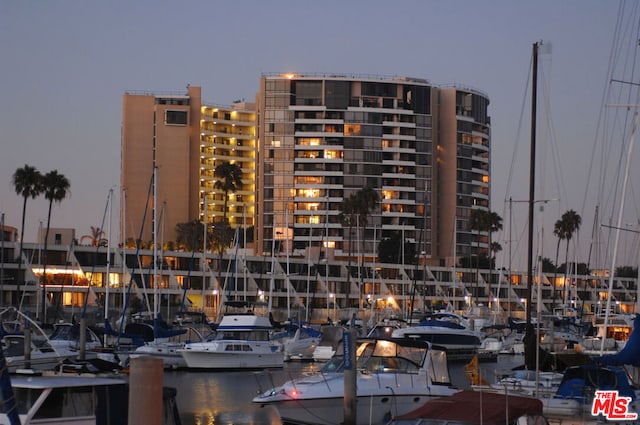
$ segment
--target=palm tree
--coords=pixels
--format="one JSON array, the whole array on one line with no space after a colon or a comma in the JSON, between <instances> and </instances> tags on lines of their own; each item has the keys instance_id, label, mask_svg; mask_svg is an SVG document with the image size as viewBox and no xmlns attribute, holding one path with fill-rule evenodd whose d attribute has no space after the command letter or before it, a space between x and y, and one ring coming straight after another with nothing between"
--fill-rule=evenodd
<instances>
[{"instance_id":1,"label":"palm tree","mask_svg":"<svg viewBox=\"0 0 640 425\"><path fill-rule=\"evenodd\" d=\"M23 197L23 203L21 224L21 233L19 249L18 268L18 274L20 277L21 271L24 235L25 221L27 200L30 196L34 200L42 191L42 175L36 168L25 164L24 168L18 168L14 173L12 178L14 187L17 194ZM24 285L24 276L21 281L21 285Z\"/></svg>"},{"instance_id":2,"label":"palm tree","mask_svg":"<svg viewBox=\"0 0 640 425\"><path fill-rule=\"evenodd\" d=\"M103 237L106 233L99 227L90 226L91 234L87 235L83 235L80 239L81 244L83 241L88 239L90 241L90 245L96 247L101 245L105 242L107 242Z\"/></svg>"},{"instance_id":3,"label":"palm tree","mask_svg":"<svg viewBox=\"0 0 640 425\"><path fill-rule=\"evenodd\" d=\"M42 181L42 190L46 199L49 201L47 224L44 241L44 256L42 282L42 291L43 295L42 312L43 322L46 323L46 313L45 302L47 278L46 279L47 256L48 238L49 234L52 206L54 202L61 202L67 195L70 185L69 180L63 175L58 173L57 170L52 170L43 176Z\"/></svg>"},{"instance_id":4,"label":"palm tree","mask_svg":"<svg viewBox=\"0 0 640 425\"><path fill-rule=\"evenodd\" d=\"M483 210L477 209L473 209L470 214L469 219L469 226L470 230L480 232L478 233L485 232L490 228L489 221L489 216L488 212ZM478 301L479 268L480 254L479 246L480 242L478 238L477 242L476 263L476 275L475 292L475 296L476 304Z\"/></svg>"},{"instance_id":5,"label":"palm tree","mask_svg":"<svg viewBox=\"0 0 640 425\"><path fill-rule=\"evenodd\" d=\"M358 205L358 199L356 194L352 194L347 198L343 199L341 206L341 211L339 217L341 224L348 227L348 235L349 239L348 252L348 263L347 288L350 288L351 266L352 243L353 237L353 227L357 219Z\"/></svg>"},{"instance_id":6,"label":"palm tree","mask_svg":"<svg viewBox=\"0 0 640 425\"><path fill-rule=\"evenodd\" d=\"M223 221L226 221L228 197L229 192L235 193L242 185L242 169L237 164L229 162L224 162L215 168L214 174L218 179L214 184L215 188L220 189L224 191L224 198Z\"/></svg>"},{"instance_id":7,"label":"palm tree","mask_svg":"<svg viewBox=\"0 0 640 425\"><path fill-rule=\"evenodd\" d=\"M489 210L487 219L488 223L489 239L489 243L490 251L494 254L502 249L501 245L492 241L492 234L503 229L502 218L495 212ZM495 263L492 258L490 261L489 278L488 289L489 295L489 299L491 293L492 275L492 271L495 265ZM491 306L492 302L490 298L488 301L488 305Z\"/></svg>"},{"instance_id":8,"label":"palm tree","mask_svg":"<svg viewBox=\"0 0 640 425\"><path fill-rule=\"evenodd\" d=\"M576 211L572 210L567 210L561 217L561 219L564 224L565 236L566 240L565 259L565 264L568 265L568 258L569 244L573 234L579 230L581 223L581 217ZM566 275L568 271L568 267L565 267L565 283L566 281Z\"/></svg>"},{"instance_id":9,"label":"palm tree","mask_svg":"<svg viewBox=\"0 0 640 425\"><path fill-rule=\"evenodd\" d=\"M225 162L215 167L214 174L218 179L214 184L215 188L220 189L224 191L224 198L223 217L222 224L218 226L218 231L216 231L219 257L218 272L218 279L221 283L222 264L224 248L230 244L234 233L230 231L230 226L227 222L227 212L228 196L229 192L235 193L242 185L242 169L237 164L229 162ZM205 215L204 219L205 227L207 224L207 219Z\"/></svg>"},{"instance_id":10,"label":"palm tree","mask_svg":"<svg viewBox=\"0 0 640 425\"><path fill-rule=\"evenodd\" d=\"M367 186L355 193L356 211L356 220L360 228L362 228L364 232L368 223L368 219L371 214L377 207L380 201L379 194L371 186ZM365 237L361 237L362 252L365 253ZM363 284L362 279L364 279L364 273L361 273L361 279L359 292L360 292ZM359 306L362 309L362 298L360 295Z\"/></svg>"},{"instance_id":11,"label":"palm tree","mask_svg":"<svg viewBox=\"0 0 640 425\"><path fill-rule=\"evenodd\" d=\"M483 233L488 233L489 241L489 249L493 252L492 235L493 233L502 229L503 228L502 219L496 212L474 209L471 213L469 220L470 229ZM491 258L490 260L490 273L488 285L488 305L491 306L491 289L492 271ZM478 260L476 264L478 270L479 266L480 252L477 252ZM478 298L476 293L476 302ZM487 257L489 257L489 253L487 253Z\"/></svg>"},{"instance_id":12,"label":"palm tree","mask_svg":"<svg viewBox=\"0 0 640 425\"><path fill-rule=\"evenodd\" d=\"M553 233L557 238L557 243L555 259L555 264L558 265L559 250L561 241L566 239L566 225L562 219L558 219L554 225L554 229ZM552 294L552 313L555 308L555 303L557 288L557 276L558 268L556 265L554 268L554 274Z\"/></svg>"}]
</instances>

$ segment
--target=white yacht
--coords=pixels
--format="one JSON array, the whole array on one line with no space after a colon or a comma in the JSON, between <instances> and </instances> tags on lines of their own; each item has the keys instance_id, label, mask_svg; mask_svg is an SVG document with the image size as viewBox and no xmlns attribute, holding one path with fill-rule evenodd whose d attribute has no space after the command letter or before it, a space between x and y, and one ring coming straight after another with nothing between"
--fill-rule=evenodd
<instances>
[{"instance_id":1,"label":"white yacht","mask_svg":"<svg viewBox=\"0 0 640 425\"><path fill-rule=\"evenodd\" d=\"M213 335L205 341L185 344L184 348L177 350L183 357L188 368L207 369L249 369L278 368L284 366L284 354L282 345L272 340L273 326L268 318L250 313L248 314L233 314L224 316Z\"/></svg>"},{"instance_id":2,"label":"white yacht","mask_svg":"<svg viewBox=\"0 0 640 425\"><path fill-rule=\"evenodd\" d=\"M442 350L432 348L427 342L413 340L364 339L357 342L356 354L357 424L384 424L390 417L410 412L422 405L431 398L451 395L459 390L451 386L446 353ZM253 403L266 407L271 406L277 409L284 423L300 423L311 424L344 423L344 406L345 366L344 350L341 346L332 359L317 373L292 380L278 387L272 388L253 399Z\"/></svg>"},{"instance_id":3,"label":"white yacht","mask_svg":"<svg viewBox=\"0 0 640 425\"><path fill-rule=\"evenodd\" d=\"M450 359L469 359L473 357L481 346L481 334L469 328L466 323L463 317L453 313L436 313L426 320L422 320L417 326L410 326L397 329L392 332L392 338L411 338L423 340L445 348Z\"/></svg>"}]
</instances>

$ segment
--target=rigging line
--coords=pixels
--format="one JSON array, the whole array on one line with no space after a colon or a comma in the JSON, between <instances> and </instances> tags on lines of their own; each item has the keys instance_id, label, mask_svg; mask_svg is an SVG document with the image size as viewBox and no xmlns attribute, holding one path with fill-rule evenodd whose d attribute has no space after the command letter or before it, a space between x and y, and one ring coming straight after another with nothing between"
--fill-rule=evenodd
<instances>
[{"instance_id":1,"label":"rigging line","mask_svg":"<svg viewBox=\"0 0 640 425\"><path fill-rule=\"evenodd\" d=\"M600 158L598 162L599 166L596 181L598 188L596 191L595 210L594 220L605 216L602 210L598 211L598 206L606 205L603 201L603 196L608 195L612 193L604 190L607 181L606 170L606 164L608 164L611 150L606 141L612 138L612 134L608 136L610 129L606 127L619 116L616 114L611 118L608 108L605 107L607 99L612 99L616 93L615 87L612 83L612 77L616 68L616 58L620 57L620 51L622 44L622 36L629 31L622 31L624 25L624 17L629 15L625 10L624 2L620 2L616 24L611 46L607 72L608 83L604 86L600 110L596 126L596 130L591 152L590 164L588 168L589 171L583 197L583 203L582 210L584 211L591 188L590 182L594 179L594 164L597 157ZM603 239L596 236L601 233L599 228L595 236L599 240ZM595 260L597 264L600 259L596 254ZM603 254L609 251L606 249L602 249ZM605 243L610 243L611 235L609 234L609 240ZM610 128L618 128L615 124ZM637 6L634 1L634 5L637 10ZM592 245L595 238L592 238ZM596 150L599 146L600 150Z\"/></svg>"},{"instance_id":2,"label":"rigging line","mask_svg":"<svg viewBox=\"0 0 640 425\"><path fill-rule=\"evenodd\" d=\"M618 200L622 195L618 189L620 186L619 181L621 177L620 173L623 168L622 165L624 161L625 153L627 150L626 146L628 142L627 132L629 127L630 115L630 107L625 110L620 110L620 114L624 113L623 118L624 119L623 132L621 139L620 149L617 167L615 168L618 172L615 175L615 186L616 190L611 190L610 193L613 198L611 214L615 213L615 206L622 204ZM634 37L629 39L626 44L627 48L626 54L622 57L626 58L632 57L630 65L625 62L624 70L629 68L630 75L628 80L633 81L636 74L636 68L638 53L637 43L638 37L638 27L633 27ZM634 102L638 103L638 97L637 92L634 100L631 96L635 90L629 85L625 85L627 87L625 100L629 106ZM629 22L634 25L639 21L635 20ZM609 240L611 240L611 232L609 232ZM621 92L624 85L620 85Z\"/></svg>"},{"instance_id":3,"label":"rigging line","mask_svg":"<svg viewBox=\"0 0 640 425\"><path fill-rule=\"evenodd\" d=\"M583 204L581 210L585 210L590 187L590 183L596 156L596 150L599 144L599 138L600 130L604 131L604 124L607 111L605 107L606 101L611 89L610 82L603 87L600 110L596 124L595 136L592 145L591 156L588 171L587 179L583 196ZM613 74L614 54L620 32L621 23L624 16L624 10L623 3L620 2L614 33L612 40L606 75L609 79ZM602 186L600 187L597 193L603 194ZM596 205L600 203L598 198ZM602 161L600 165L602 168Z\"/></svg>"},{"instance_id":4,"label":"rigging line","mask_svg":"<svg viewBox=\"0 0 640 425\"><path fill-rule=\"evenodd\" d=\"M560 156L553 117L551 110L551 92L549 88L549 79L545 78L544 67L541 67L542 81L542 95L545 106L545 114L549 132L549 144L551 151L551 157L555 180L558 187L556 188L560 194L560 199L559 207L562 211L568 209L568 199L566 187L564 183L564 179L562 175L562 168L560 165ZM543 190L540 194L544 193L544 185ZM544 175L547 173L541 173Z\"/></svg>"},{"instance_id":5,"label":"rigging line","mask_svg":"<svg viewBox=\"0 0 640 425\"><path fill-rule=\"evenodd\" d=\"M526 103L527 93L529 89L530 80L532 71L532 58L530 58L529 67L529 72L525 84L525 89L522 97L523 101L521 107L520 115L518 123L518 128L516 134L516 139L515 148L513 152L509 171L507 180L507 184L505 192L505 203L507 201L511 192L511 183L513 180L514 171L518 150L520 137L519 136L523 126L524 117L524 113L526 108ZM503 207L503 216L506 214Z\"/></svg>"},{"instance_id":6,"label":"rigging line","mask_svg":"<svg viewBox=\"0 0 640 425\"><path fill-rule=\"evenodd\" d=\"M123 307L122 316L120 320L116 346L120 344L120 339L124 328L125 316L129 301L132 287L135 282L134 280L136 268L136 263L134 260L130 275L130 278L128 286L126 295L123 303ZM144 225L148 211L149 202L147 202L145 206L142 222L142 226L140 227L139 236L136 242L136 246L135 259L139 258L139 255L142 237L144 229ZM147 199L151 196L154 180L153 174L150 179L148 190Z\"/></svg>"},{"instance_id":7,"label":"rigging line","mask_svg":"<svg viewBox=\"0 0 640 425\"><path fill-rule=\"evenodd\" d=\"M532 66L533 58L530 57L527 78L525 82L525 86L522 98L522 101L515 139L516 143L512 155L511 162L508 174L507 183L505 188L504 201L502 211L502 218L508 215L507 209L508 201L511 196L511 185L513 178L516 161L521 138L520 136L523 126L524 117L527 101L527 95L529 88L532 71ZM502 232L503 239L502 237L503 244L506 239L506 232ZM511 244L512 240L507 242Z\"/></svg>"},{"instance_id":8,"label":"rigging line","mask_svg":"<svg viewBox=\"0 0 640 425\"><path fill-rule=\"evenodd\" d=\"M98 240L96 245L96 249L94 253L92 265L91 270L91 280L93 280L95 270L97 263L97 259L99 251L100 245L99 241L100 239L100 235L98 235ZM85 317L86 310L88 303L89 297L91 290L91 281L88 281L87 288L82 310L81 314L81 318ZM102 220L100 230L104 229L104 225L107 216L109 205L111 201L111 196L109 195L106 202ZM111 254L107 251L107 257ZM109 258L106 259L109 261Z\"/></svg>"}]
</instances>

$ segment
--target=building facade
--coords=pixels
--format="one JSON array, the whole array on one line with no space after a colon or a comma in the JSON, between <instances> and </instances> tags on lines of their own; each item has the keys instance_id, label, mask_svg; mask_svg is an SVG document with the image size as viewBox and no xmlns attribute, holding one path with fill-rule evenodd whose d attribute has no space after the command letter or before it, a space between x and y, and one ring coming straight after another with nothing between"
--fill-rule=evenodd
<instances>
[{"instance_id":1,"label":"building facade","mask_svg":"<svg viewBox=\"0 0 640 425\"><path fill-rule=\"evenodd\" d=\"M212 224L224 218L224 193L216 188L215 167L224 162L236 163L242 168L242 188L230 196L226 217L232 226L253 225L255 202L254 198L255 166L255 113L253 104L237 103L231 106L218 106L202 103L200 87L188 86L185 93L167 93L163 94L128 92L123 95L121 178L122 195L121 206L121 242L130 238L152 241L155 226L160 240L176 241L176 224L198 220ZM152 200L157 192L157 201ZM154 227L154 218L158 221Z\"/></svg>"},{"instance_id":2,"label":"building facade","mask_svg":"<svg viewBox=\"0 0 640 425\"><path fill-rule=\"evenodd\" d=\"M437 87L422 79L402 77L385 78L327 75L276 74L262 76L257 102L259 112L258 131L256 252L266 255L281 255L284 246L291 255L305 255L316 261L335 258L375 258L379 241L399 235L431 265L451 265L454 258L472 254L488 247L486 236L470 231L469 218L472 209L489 210L490 137L489 98L480 91L455 87ZM373 188L380 197L379 209L371 212L365 227L351 234L341 220L341 207L346 199L365 187ZM358 244L349 241L355 237Z\"/></svg>"}]
</instances>

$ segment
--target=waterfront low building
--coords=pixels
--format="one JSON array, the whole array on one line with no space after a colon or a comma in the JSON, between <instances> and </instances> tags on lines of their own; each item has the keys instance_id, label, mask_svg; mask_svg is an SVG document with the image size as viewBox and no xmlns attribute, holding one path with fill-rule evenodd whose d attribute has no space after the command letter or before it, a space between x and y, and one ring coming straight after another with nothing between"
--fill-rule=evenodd
<instances>
[{"instance_id":1,"label":"waterfront low building","mask_svg":"<svg viewBox=\"0 0 640 425\"><path fill-rule=\"evenodd\" d=\"M166 320L172 320L180 310L205 312L210 319L218 321L226 301L242 301L271 310L276 320L307 320L317 323L326 322L327 318L346 320L355 313L366 322L392 316L401 317L451 307L457 311L466 312L472 307L493 305L493 309L509 316L524 318L527 285L525 271L496 271L416 265L365 263L359 267L351 265L354 275L347 277L348 261L319 262L304 256L274 257L255 256L248 250L229 250L220 264L218 254L211 253L158 250L155 264L152 249L144 250L113 248L107 257L108 248L103 246L57 245L48 247L47 284L43 291L39 283L43 245L25 242L23 258L30 262L20 268L15 259L20 245L16 242L5 242L2 269L3 283L0 288L2 303L6 305L13 299L23 299L22 308L38 316L42 293L47 298L46 318L38 317L41 321L51 322L78 316L86 303L88 322L101 322L106 314L113 320L122 315L123 300L127 299L127 315L142 311L153 311L155 304ZM566 278L561 275L545 274L541 280L542 314L549 314L566 299L569 305L588 314L602 312L606 303L609 277L596 274ZM635 312L638 289L635 278L614 278L612 304L616 310L626 313ZM533 311L537 310L536 295L538 280L534 284ZM361 304L363 308L358 310L348 306ZM553 299L554 278L557 295Z\"/></svg>"}]
</instances>

